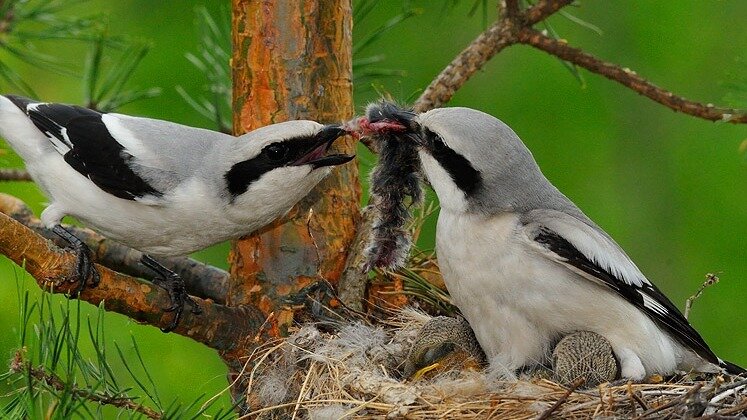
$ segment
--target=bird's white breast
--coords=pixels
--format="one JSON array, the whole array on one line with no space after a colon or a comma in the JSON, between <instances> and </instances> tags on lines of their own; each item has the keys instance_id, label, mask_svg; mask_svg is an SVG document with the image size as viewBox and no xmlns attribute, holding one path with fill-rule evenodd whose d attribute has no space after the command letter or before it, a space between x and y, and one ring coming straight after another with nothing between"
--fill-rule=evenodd
<instances>
[{"instance_id":1,"label":"bird's white breast","mask_svg":"<svg viewBox=\"0 0 747 420\"><path fill-rule=\"evenodd\" d=\"M680 346L659 329L652 320L611 291L580 276L559 263L539 254L536 247L526 235L517 214L509 213L488 216L454 212L442 208L437 227L437 251L440 268L452 299L472 326L477 338L494 367L503 367L508 373L523 366L544 362L556 340L563 335L580 329L599 333L609 340L618 355L631 352L640 358L648 372L672 372L676 366Z\"/></svg>"}]
</instances>

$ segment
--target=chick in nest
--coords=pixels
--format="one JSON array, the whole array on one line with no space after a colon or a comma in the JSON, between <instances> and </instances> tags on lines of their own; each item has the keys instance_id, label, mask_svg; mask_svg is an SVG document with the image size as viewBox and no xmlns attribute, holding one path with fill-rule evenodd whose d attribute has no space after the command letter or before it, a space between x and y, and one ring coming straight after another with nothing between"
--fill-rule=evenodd
<instances>
[{"instance_id":1,"label":"chick in nest","mask_svg":"<svg viewBox=\"0 0 747 420\"><path fill-rule=\"evenodd\" d=\"M404 377L414 380L431 378L447 372L470 370L478 370L485 366L486 358L469 325L463 318L454 318L441 316L432 319L423 326L416 337L404 365ZM554 348L552 355L552 379L561 384L569 384L583 376L585 387L593 387L618 378L619 366L609 342L601 335L588 331L578 331L563 337Z\"/></svg>"},{"instance_id":2,"label":"chick in nest","mask_svg":"<svg viewBox=\"0 0 747 420\"><path fill-rule=\"evenodd\" d=\"M609 342L602 336L590 331L577 331L562 338L555 347L552 354L552 362L553 378L556 382L566 385L572 383L577 379L583 377L585 387L593 387L606 382L611 382L617 378L619 370L619 365Z\"/></svg>"},{"instance_id":3,"label":"chick in nest","mask_svg":"<svg viewBox=\"0 0 747 420\"><path fill-rule=\"evenodd\" d=\"M472 330L466 320L462 318L455 318L443 316L438 316L424 324L415 339L404 365L403 374L405 378L416 380L423 378L430 378L444 372L470 370L478 370L484 367L486 363L485 356Z\"/></svg>"}]
</instances>

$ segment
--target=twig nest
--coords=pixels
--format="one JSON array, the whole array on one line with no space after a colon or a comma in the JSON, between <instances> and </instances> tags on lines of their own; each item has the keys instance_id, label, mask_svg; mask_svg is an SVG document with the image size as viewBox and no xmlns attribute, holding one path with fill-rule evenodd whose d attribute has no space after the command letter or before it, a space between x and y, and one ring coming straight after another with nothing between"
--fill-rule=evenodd
<instances>
[{"instance_id":1,"label":"twig nest","mask_svg":"<svg viewBox=\"0 0 747 420\"><path fill-rule=\"evenodd\" d=\"M602 383L610 382L618 377L618 364L610 344L605 338L598 334L590 331L579 331L568 335L559 341L552 353L552 361L553 377L556 382L567 385L572 383L579 378L585 378L585 387L594 387Z\"/></svg>"}]
</instances>

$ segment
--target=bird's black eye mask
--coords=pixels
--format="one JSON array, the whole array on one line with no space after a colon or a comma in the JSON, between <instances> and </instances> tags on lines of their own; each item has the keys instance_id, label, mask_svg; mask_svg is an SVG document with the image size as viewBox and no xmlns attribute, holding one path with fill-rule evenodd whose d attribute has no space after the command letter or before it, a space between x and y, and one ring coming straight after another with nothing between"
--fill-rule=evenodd
<instances>
[{"instance_id":1,"label":"bird's black eye mask","mask_svg":"<svg viewBox=\"0 0 747 420\"><path fill-rule=\"evenodd\" d=\"M465 193L468 197L479 189L482 183L482 176L463 155L459 154L447 145L440 136L426 128L424 128L421 135L422 147L446 170L457 187Z\"/></svg>"},{"instance_id":2,"label":"bird's black eye mask","mask_svg":"<svg viewBox=\"0 0 747 420\"><path fill-rule=\"evenodd\" d=\"M224 177L230 194L235 197L246 192L251 184L259 179L266 173L280 167L292 166L311 165L312 169L343 164L353 159L353 155L335 154L326 155L333 142L338 138L344 135L345 131L335 125L326 126L315 135L287 139L266 145L256 157L234 164Z\"/></svg>"}]
</instances>

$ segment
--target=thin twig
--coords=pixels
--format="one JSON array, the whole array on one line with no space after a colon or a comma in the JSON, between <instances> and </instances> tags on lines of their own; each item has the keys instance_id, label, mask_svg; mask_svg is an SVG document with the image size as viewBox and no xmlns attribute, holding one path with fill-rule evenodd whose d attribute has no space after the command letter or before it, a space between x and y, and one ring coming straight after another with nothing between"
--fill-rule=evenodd
<instances>
[{"instance_id":1,"label":"thin twig","mask_svg":"<svg viewBox=\"0 0 747 420\"><path fill-rule=\"evenodd\" d=\"M689 319L689 315L693 304L695 300L696 300L701 296L705 289L719 282L719 277L712 273L706 273L706 280L699 288L694 295L691 296L686 300L685 305L684 315L685 319Z\"/></svg>"},{"instance_id":2,"label":"thin twig","mask_svg":"<svg viewBox=\"0 0 747 420\"><path fill-rule=\"evenodd\" d=\"M667 403L655 408L649 410L643 413L634 419L641 419L660 412L669 408L674 407L680 404L688 399L699 391L703 387L703 383L698 383L681 396L672 400Z\"/></svg>"},{"instance_id":3,"label":"thin twig","mask_svg":"<svg viewBox=\"0 0 747 420\"><path fill-rule=\"evenodd\" d=\"M650 409L648 406L638 394L636 391L632 390L632 386L629 386L629 393L630 397L634 399L637 404L641 407L644 412Z\"/></svg>"},{"instance_id":4,"label":"thin twig","mask_svg":"<svg viewBox=\"0 0 747 420\"><path fill-rule=\"evenodd\" d=\"M74 385L67 384L57 375L53 372L47 372L43 366L38 367L34 367L29 363L24 360L20 351L16 353L11 365L11 371L18 373L26 373L37 381L42 382L59 392L67 391L76 397L85 400L104 405L110 405L121 409L125 409L137 412L151 419L163 419L162 414L146 406L134 402L132 398L124 396L112 396L97 392L79 388Z\"/></svg>"},{"instance_id":5,"label":"thin twig","mask_svg":"<svg viewBox=\"0 0 747 420\"><path fill-rule=\"evenodd\" d=\"M503 20L493 24L481 34L451 61L449 65L431 82L414 104L415 111L422 112L439 107L449 101L456 91L460 89L468 79L484 66L492 57L505 48L515 43L514 32L509 20Z\"/></svg>"},{"instance_id":6,"label":"thin twig","mask_svg":"<svg viewBox=\"0 0 747 420\"><path fill-rule=\"evenodd\" d=\"M527 28L547 18L573 1L571 0L542 0L522 13L519 9L517 0L500 0L499 5L499 20L494 23L474 40L451 61L429 85L413 105L416 112L423 112L446 104L458 90L479 70L494 56L503 49L517 42L516 33L521 28Z\"/></svg>"},{"instance_id":7,"label":"thin twig","mask_svg":"<svg viewBox=\"0 0 747 420\"><path fill-rule=\"evenodd\" d=\"M501 0L499 3L499 9L503 14L502 18L514 19L518 17L520 13L519 0Z\"/></svg>"},{"instance_id":8,"label":"thin twig","mask_svg":"<svg viewBox=\"0 0 747 420\"><path fill-rule=\"evenodd\" d=\"M32 181L32 180L28 172L24 169L20 169L0 168L0 181Z\"/></svg>"},{"instance_id":9,"label":"thin twig","mask_svg":"<svg viewBox=\"0 0 747 420\"><path fill-rule=\"evenodd\" d=\"M605 77L621 84L644 96L669 108L693 116L712 121L722 121L737 124L747 123L747 111L738 109L717 107L711 104L702 104L674 94L657 86L637 75L634 71L601 60L579 49L569 46L566 42L548 37L537 31L528 27L522 27L517 34L517 41L531 46Z\"/></svg>"},{"instance_id":10,"label":"thin twig","mask_svg":"<svg viewBox=\"0 0 747 420\"><path fill-rule=\"evenodd\" d=\"M539 22L544 20L564 7L572 3L575 0L541 0L526 10L524 14L524 25L531 26Z\"/></svg>"},{"instance_id":11,"label":"thin twig","mask_svg":"<svg viewBox=\"0 0 747 420\"><path fill-rule=\"evenodd\" d=\"M552 406L537 417L537 420L544 420L550 417L562 404L566 402L569 397L576 389L580 387L585 383L585 379L582 377L575 379L564 395L559 399Z\"/></svg>"}]
</instances>

